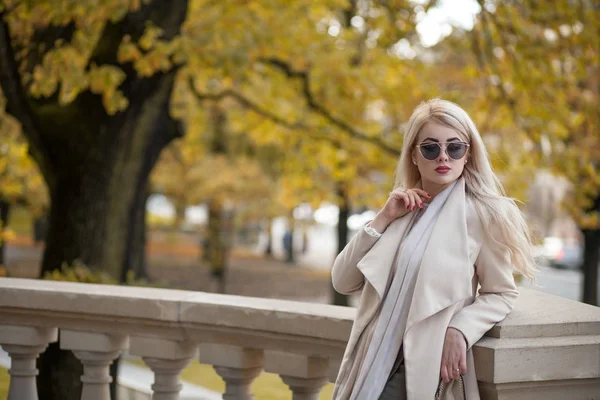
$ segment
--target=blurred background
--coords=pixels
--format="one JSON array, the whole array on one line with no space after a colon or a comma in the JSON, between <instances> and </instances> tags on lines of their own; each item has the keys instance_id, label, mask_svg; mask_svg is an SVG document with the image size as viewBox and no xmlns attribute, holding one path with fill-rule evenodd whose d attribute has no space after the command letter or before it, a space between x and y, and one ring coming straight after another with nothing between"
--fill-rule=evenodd
<instances>
[{"instance_id":1,"label":"blurred background","mask_svg":"<svg viewBox=\"0 0 600 400\"><path fill-rule=\"evenodd\" d=\"M188 0L2 0L0 8L0 275L6 276L154 286L347 305L357 300L333 293L328 275L334 258L361 225L379 211L391 189L406 122L415 106L427 99L438 96L459 103L476 122L508 194L520 201L536 240L535 256L541 268L535 288L597 306L600 241L600 58L600 3L592 0L533 1L451 0Z\"/></svg>"}]
</instances>

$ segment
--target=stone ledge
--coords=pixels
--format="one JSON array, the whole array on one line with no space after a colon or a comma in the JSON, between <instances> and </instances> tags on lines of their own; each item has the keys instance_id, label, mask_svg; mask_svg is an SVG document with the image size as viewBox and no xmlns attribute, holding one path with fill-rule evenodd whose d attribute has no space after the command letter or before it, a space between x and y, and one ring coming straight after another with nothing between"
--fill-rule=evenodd
<instances>
[{"instance_id":1,"label":"stone ledge","mask_svg":"<svg viewBox=\"0 0 600 400\"><path fill-rule=\"evenodd\" d=\"M474 350L477 369L477 379L482 382L493 382L498 384L510 382L530 382L575 379L600 378L600 335L593 336L577 336L531 339L533 338L506 339L500 340L492 338L484 338L478 342Z\"/></svg>"},{"instance_id":2,"label":"stone ledge","mask_svg":"<svg viewBox=\"0 0 600 400\"><path fill-rule=\"evenodd\" d=\"M571 300L530 289L520 288L520 294L516 302L514 309L505 320L499 323L486 334L486 336L498 338L529 338L589 335L600 335L600 308Z\"/></svg>"}]
</instances>

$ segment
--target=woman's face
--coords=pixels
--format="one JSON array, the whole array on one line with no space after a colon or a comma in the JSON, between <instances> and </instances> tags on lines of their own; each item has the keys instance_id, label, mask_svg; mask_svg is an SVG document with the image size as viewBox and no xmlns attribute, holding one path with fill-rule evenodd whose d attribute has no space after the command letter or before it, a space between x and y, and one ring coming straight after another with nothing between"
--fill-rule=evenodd
<instances>
[{"instance_id":1,"label":"woman's face","mask_svg":"<svg viewBox=\"0 0 600 400\"><path fill-rule=\"evenodd\" d=\"M464 141L452 128L433 122L428 122L421 130L418 136L417 145L426 145L413 149L412 159L417 166L419 170L424 188L429 186L446 186L450 184L460 177L464 169L465 163L467 159L468 147L461 145ZM441 149L437 144L441 145ZM453 159L459 157L459 159Z\"/></svg>"}]
</instances>

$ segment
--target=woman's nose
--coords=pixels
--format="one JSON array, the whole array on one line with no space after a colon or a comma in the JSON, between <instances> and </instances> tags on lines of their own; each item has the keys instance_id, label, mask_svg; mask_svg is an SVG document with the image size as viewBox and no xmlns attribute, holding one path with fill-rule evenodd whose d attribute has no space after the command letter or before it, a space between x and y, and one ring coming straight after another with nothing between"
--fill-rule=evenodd
<instances>
[{"instance_id":1,"label":"woman's nose","mask_svg":"<svg viewBox=\"0 0 600 400\"><path fill-rule=\"evenodd\" d=\"M442 149L438 158L439 161L448 161L448 157L446 149Z\"/></svg>"}]
</instances>

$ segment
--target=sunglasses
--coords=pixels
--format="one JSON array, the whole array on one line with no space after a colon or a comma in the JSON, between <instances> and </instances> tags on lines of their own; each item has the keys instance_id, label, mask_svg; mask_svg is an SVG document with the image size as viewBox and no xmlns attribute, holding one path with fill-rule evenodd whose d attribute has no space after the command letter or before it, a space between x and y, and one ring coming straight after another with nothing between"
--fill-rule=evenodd
<instances>
[{"instance_id":1,"label":"sunglasses","mask_svg":"<svg viewBox=\"0 0 600 400\"><path fill-rule=\"evenodd\" d=\"M464 142L447 142L443 143L435 142L429 142L423 143L416 146L418 147L422 156L427 160L435 160L440 154L442 150L442 145L445 145L447 154L451 159L456 160L463 158L467 151L469 144Z\"/></svg>"}]
</instances>

